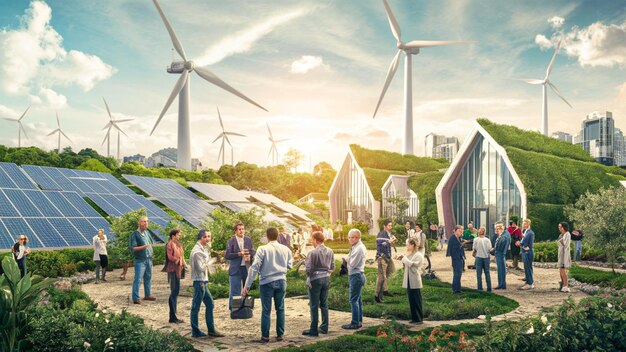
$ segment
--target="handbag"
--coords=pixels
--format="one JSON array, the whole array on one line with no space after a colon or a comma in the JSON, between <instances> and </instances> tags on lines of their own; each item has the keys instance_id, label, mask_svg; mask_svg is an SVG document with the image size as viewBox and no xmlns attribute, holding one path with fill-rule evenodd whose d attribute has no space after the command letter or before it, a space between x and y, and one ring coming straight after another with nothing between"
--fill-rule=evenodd
<instances>
[{"instance_id":1,"label":"handbag","mask_svg":"<svg viewBox=\"0 0 626 352\"><path fill-rule=\"evenodd\" d=\"M231 319L249 319L253 317L254 297L248 295L244 297L240 296L232 296L232 309L230 315Z\"/></svg>"}]
</instances>

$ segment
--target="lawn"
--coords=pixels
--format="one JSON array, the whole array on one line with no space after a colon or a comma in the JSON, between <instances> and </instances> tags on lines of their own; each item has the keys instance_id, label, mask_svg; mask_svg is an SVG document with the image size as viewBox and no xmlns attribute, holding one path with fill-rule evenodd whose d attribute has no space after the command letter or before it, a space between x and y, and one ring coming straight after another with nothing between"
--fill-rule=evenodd
<instances>
[{"instance_id":1,"label":"lawn","mask_svg":"<svg viewBox=\"0 0 626 352\"><path fill-rule=\"evenodd\" d=\"M452 295L451 290L451 285L435 279L424 279L422 292L424 315L425 320L451 320L471 318L475 318L481 315L499 315L510 311L518 307L518 303L508 298L490 293L466 289L462 295ZM364 315L368 317L404 320L410 320L409 306L406 291L402 286L402 270L397 271L390 279L389 291L397 296L393 297L386 297L384 305L375 303L374 296L377 270L373 268L366 268L366 283L363 293ZM338 275L340 270L336 270L331 277L331 285L329 295L329 309L350 312L348 277ZM307 292L304 274L292 269L288 274L287 283L287 297L306 296ZM227 272L219 272L209 278L209 288L214 298L223 298L228 297L228 277ZM258 298L257 280L250 294ZM337 261L335 266L339 267L341 262Z\"/></svg>"},{"instance_id":2,"label":"lawn","mask_svg":"<svg viewBox=\"0 0 626 352\"><path fill-rule=\"evenodd\" d=\"M611 287L617 289L622 289L626 288L626 274L614 273L612 271L608 271L586 268L574 264L571 268L569 273L571 277L581 282L597 285L601 287Z\"/></svg>"}]
</instances>

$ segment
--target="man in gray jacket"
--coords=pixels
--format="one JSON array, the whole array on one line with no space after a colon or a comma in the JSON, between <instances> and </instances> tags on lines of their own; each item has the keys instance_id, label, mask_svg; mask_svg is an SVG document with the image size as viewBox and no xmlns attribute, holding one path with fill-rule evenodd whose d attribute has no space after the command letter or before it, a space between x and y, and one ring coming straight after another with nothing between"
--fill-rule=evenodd
<instances>
[{"instance_id":1,"label":"man in gray jacket","mask_svg":"<svg viewBox=\"0 0 626 352\"><path fill-rule=\"evenodd\" d=\"M314 336L318 336L319 332L327 335L329 326L328 311L328 292L330 284L330 276L334 269L334 255L333 251L324 245L324 234L320 231L314 231L311 238L314 249L307 255L305 264L307 279L310 282L308 290L310 302L310 308L311 320L310 329L303 331L303 335ZM318 328L319 308L321 308L322 324Z\"/></svg>"},{"instance_id":2,"label":"man in gray jacket","mask_svg":"<svg viewBox=\"0 0 626 352\"><path fill-rule=\"evenodd\" d=\"M207 248L210 245L212 237L211 232L201 229L197 236L197 242L190 254L191 280L193 281L194 293L191 306L190 319L192 330L192 337L203 337L207 336L216 337L220 337L224 336L215 329L213 315L214 302L208 287L208 268L210 264L210 254ZM202 301L206 306L205 317L208 333L206 334L201 331L198 325L198 314Z\"/></svg>"},{"instance_id":3,"label":"man in gray jacket","mask_svg":"<svg viewBox=\"0 0 626 352\"><path fill-rule=\"evenodd\" d=\"M349 279L349 293L352 316L351 324L342 325L342 329L358 329L362 327L363 314L362 289L366 282L366 278L364 273L366 254L366 248L361 239L361 232L357 229L351 229L348 234L348 239L351 247L347 262Z\"/></svg>"},{"instance_id":4,"label":"man in gray jacket","mask_svg":"<svg viewBox=\"0 0 626 352\"><path fill-rule=\"evenodd\" d=\"M285 318L284 300L286 291L286 274L293 264L293 258L291 250L277 241L279 234L277 228L268 228L266 233L268 244L258 247L253 263L250 267L245 286L242 292L243 297L247 295L253 282L258 274L260 275L260 296L262 306L261 327L261 343L268 343L269 339L271 304L273 298L276 311L277 320L276 325L277 341L283 341Z\"/></svg>"}]
</instances>

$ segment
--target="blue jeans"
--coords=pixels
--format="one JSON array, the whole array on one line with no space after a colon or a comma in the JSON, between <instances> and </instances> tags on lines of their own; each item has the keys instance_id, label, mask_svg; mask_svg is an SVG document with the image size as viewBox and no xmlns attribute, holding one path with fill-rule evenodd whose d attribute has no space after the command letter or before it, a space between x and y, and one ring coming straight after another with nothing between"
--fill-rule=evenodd
<instances>
[{"instance_id":1,"label":"blue jeans","mask_svg":"<svg viewBox=\"0 0 626 352\"><path fill-rule=\"evenodd\" d=\"M454 293L458 293L462 292L461 289L461 278L464 268L465 260L463 259L452 259L453 275L452 288L452 292Z\"/></svg>"},{"instance_id":2,"label":"blue jeans","mask_svg":"<svg viewBox=\"0 0 626 352\"><path fill-rule=\"evenodd\" d=\"M152 267L153 267L152 258L142 259L144 260L136 259L134 261L134 278L132 288L132 297L133 301L139 301L139 290L140 280L143 280L144 288L144 297L151 296L151 289Z\"/></svg>"},{"instance_id":3,"label":"blue jeans","mask_svg":"<svg viewBox=\"0 0 626 352\"><path fill-rule=\"evenodd\" d=\"M490 257L484 258L477 257L475 262L477 277L477 290L483 290L482 281L482 274L484 271L485 279L487 287L487 291L491 291L492 289L490 273Z\"/></svg>"},{"instance_id":4,"label":"blue jeans","mask_svg":"<svg viewBox=\"0 0 626 352\"><path fill-rule=\"evenodd\" d=\"M533 274L533 267L534 249L533 251L532 249L528 251L522 250L522 259L524 266L524 270L525 274L526 282L528 285L532 285L534 283Z\"/></svg>"},{"instance_id":5,"label":"blue jeans","mask_svg":"<svg viewBox=\"0 0 626 352\"><path fill-rule=\"evenodd\" d=\"M170 322L177 320L177 299L179 294L180 286L180 279L176 276L176 272L168 272L168 279L170 287L170 294L168 302L169 306L169 318Z\"/></svg>"},{"instance_id":6,"label":"blue jeans","mask_svg":"<svg viewBox=\"0 0 626 352\"><path fill-rule=\"evenodd\" d=\"M362 273L358 273L349 276L349 293L351 308L352 315L352 319L351 324L360 325L363 319L363 310L362 293L362 289L366 282L366 276Z\"/></svg>"},{"instance_id":7,"label":"blue jeans","mask_svg":"<svg viewBox=\"0 0 626 352\"><path fill-rule=\"evenodd\" d=\"M286 292L286 280L281 279L260 286L260 297L262 306L261 327L261 333L263 338L269 338L269 334L271 319L271 309L272 297L274 300L274 305L275 307L277 320L276 325L276 332L277 336L283 336L284 334L285 315L284 304L284 300Z\"/></svg>"},{"instance_id":8,"label":"blue jeans","mask_svg":"<svg viewBox=\"0 0 626 352\"><path fill-rule=\"evenodd\" d=\"M211 294L208 288L208 281L194 281L193 285L194 289L194 293L191 306L190 319L192 330L192 336L197 337L203 335L198 325L198 316L201 303L204 302L206 308L205 317L208 332L215 332L215 329L213 315L214 302Z\"/></svg>"},{"instance_id":9,"label":"blue jeans","mask_svg":"<svg viewBox=\"0 0 626 352\"><path fill-rule=\"evenodd\" d=\"M311 281L311 288L309 288L310 310L311 317L310 332L313 334L318 333L319 308L321 309L322 323L319 327L319 330L326 332L328 331L329 320L328 315L328 294L330 283L330 277L324 277Z\"/></svg>"},{"instance_id":10,"label":"blue jeans","mask_svg":"<svg viewBox=\"0 0 626 352\"><path fill-rule=\"evenodd\" d=\"M582 241L573 241L575 245L575 251L574 260L577 261L581 260L582 250Z\"/></svg>"},{"instance_id":11,"label":"blue jeans","mask_svg":"<svg viewBox=\"0 0 626 352\"><path fill-rule=\"evenodd\" d=\"M232 296L240 296L242 288L247 278L247 266L240 266L238 273L234 275L229 275L229 288L230 286L229 293L229 310L232 310Z\"/></svg>"},{"instance_id":12,"label":"blue jeans","mask_svg":"<svg viewBox=\"0 0 626 352\"><path fill-rule=\"evenodd\" d=\"M498 284L498 288L506 289L506 253L497 253L497 251L495 255L497 267Z\"/></svg>"}]
</instances>

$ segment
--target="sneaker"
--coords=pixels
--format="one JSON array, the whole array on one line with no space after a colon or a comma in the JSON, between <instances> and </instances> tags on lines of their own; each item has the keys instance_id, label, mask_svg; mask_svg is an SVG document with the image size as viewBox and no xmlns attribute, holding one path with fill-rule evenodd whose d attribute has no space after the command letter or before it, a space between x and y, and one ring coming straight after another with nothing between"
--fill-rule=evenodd
<instances>
[{"instance_id":1,"label":"sneaker","mask_svg":"<svg viewBox=\"0 0 626 352\"><path fill-rule=\"evenodd\" d=\"M527 284L525 284L518 289L520 290L526 290L530 289L530 286Z\"/></svg>"},{"instance_id":2,"label":"sneaker","mask_svg":"<svg viewBox=\"0 0 626 352\"><path fill-rule=\"evenodd\" d=\"M302 332L302 335L308 336L312 336L314 337L319 336L318 332L312 332L311 330L307 329Z\"/></svg>"},{"instance_id":3,"label":"sneaker","mask_svg":"<svg viewBox=\"0 0 626 352\"><path fill-rule=\"evenodd\" d=\"M200 333L196 335L192 334L192 337L197 338L202 338L207 336L208 335L202 332L200 332Z\"/></svg>"},{"instance_id":4,"label":"sneaker","mask_svg":"<svg viewBox=\"0 0 626 352\"><path fill-rule=\"evenodd\" d=\"M216 330L212 332L209 331L207 334L208 336L213 337L224 337L224 335L218 331Z\"/></svg>"},{"instance_id":5,"label":"sneaker","mask_svg":"<svg viewBox=\"0 0 626 352\"><path fill-rule=\"evenodd\" d=\"M361 326L357 324L352 324L353 323L349 324L341 325L342 329L351 330L356 330L360 328Z\"/></svg>"},{"instance_id":6,"label":"sneaker","mask_svg":"<svg viewBox=\"0 0 626 352\"><path fill-rule=\"evenodd\" d=\"M564 286L561 290L561 292L566 292L564 293L570 292L571 292L571 291L568 286Z\"/></svg>"},{"instance_id":7,"label":"sneaker","mask_svg":"<svg viewBox=\"0 0 626 352\"><path fill-rule=\"evenodd\" d=\"M375 302L378 303L384 303L384 299L383 301L382 297L379 296L375 296Z\"/></svg>"}]
</instances>

